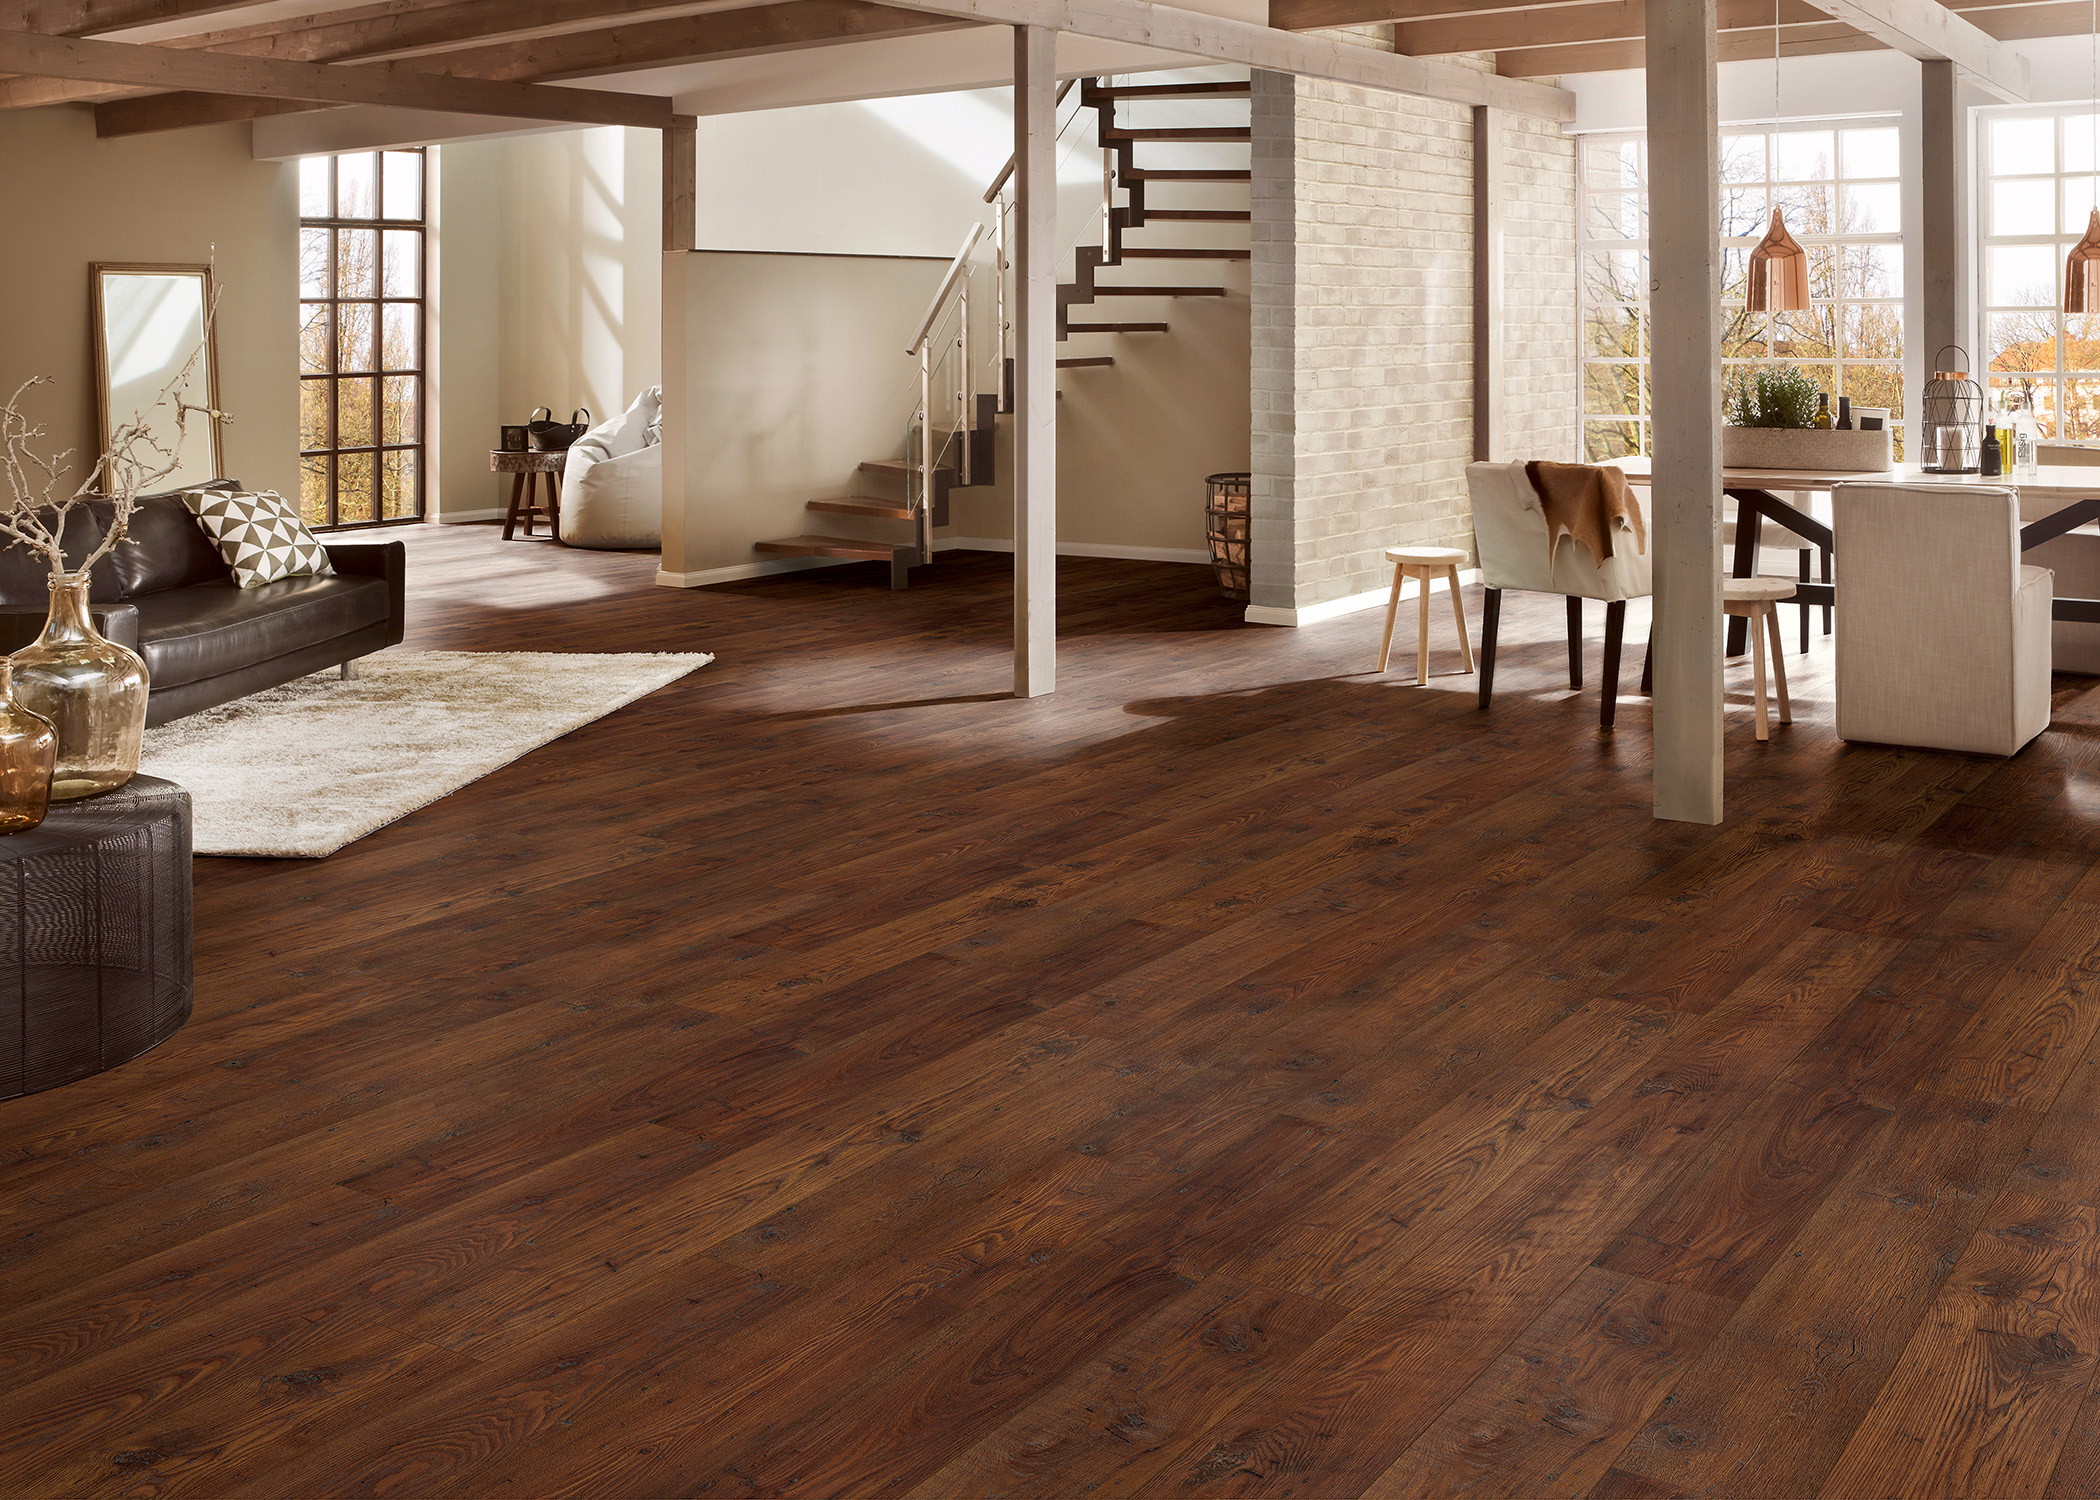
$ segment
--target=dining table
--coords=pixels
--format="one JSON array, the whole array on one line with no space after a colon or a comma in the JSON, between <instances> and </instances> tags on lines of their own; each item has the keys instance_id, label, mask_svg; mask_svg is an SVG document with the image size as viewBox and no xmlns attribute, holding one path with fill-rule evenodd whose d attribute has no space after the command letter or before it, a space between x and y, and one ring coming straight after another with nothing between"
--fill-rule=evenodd
<instances>
[{"instance_id":1,"label":"dining table","mask_svg":"<svg viewBox=\"0 0 2100 1500\"><path fill-rule=\"evenodd\" d=\"M1737 522L1730 571L1732 577L1755 577L1763 523L1768 520L1800 537L1822 554L1821 579L1799 583L1789 602L1835 608L1839 599L1831 564L1836 550L1832 526L1784 497L1828 492L1841 483L1877 481L1923 486L2011 488L2018 495L2022 553L2033 551L2076 532L2100 539L2100 467L2045 465L2029 477L1935 473L1915 464L1900 464L1886 471L1846 471L1806 467L1781 469L1723 466L1722 492L1737 503ZM2060 597L2054 600L2054 620L2100 625L2100 598ZM1630 486L1648 488L1652 461L1642 456L1609 461L1624 471ZM1743 620L1731 620L1726 652L1738 656L1745 647Z\"/></svg>"}]
</instances>

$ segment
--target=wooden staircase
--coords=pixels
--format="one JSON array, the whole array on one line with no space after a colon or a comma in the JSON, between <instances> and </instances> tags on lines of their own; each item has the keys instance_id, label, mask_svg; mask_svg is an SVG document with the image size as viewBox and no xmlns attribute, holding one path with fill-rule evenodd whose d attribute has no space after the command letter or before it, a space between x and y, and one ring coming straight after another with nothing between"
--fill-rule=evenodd
<instances>
[{"instance_id":1,"label":"wooden staircase","mask_svg":"<svg viewBox=\"0 0 2100 1500\"><path fill-rule=\"evenodd\" d=\"M1247 81L1109 87L1092 78L1081 80L1081 107L1097 111L1097 140L1115 155L1114 181L1125 190L1125 202L1110 209L1105 244L1082 245L1075 250L1074 279L1057 287L1057 338L1061 344L1076 336L1165 334L1172 325L1154 320L1072 321L1071 310L1108 298L1223 297L1226 286L1199 282L1101 283L1099 273L1131 262L1185 263L1195 267L1250 260L1249 248L1125 244L1125 237L1154 223L1250 223L1249 209L1156 208L1147 201L1152 183L1250 183L1250 170L1147 168L1136 165L1136 149L1148 142L1250 142L1251 126L1142 129L1117 125L1117 102L1130 99L1250 97ZM755 543L760 554L888 561L893 589L908 588L910 568L933 561L917 540L917 515L903 496L916 467L904 458L869 460L859 466L861 478L896 493L810 501L806 509L818 515L845 515L899 524L907 533L898 540L870 540L815 533ZM947 525L950 490L992 484L995 479L999 414L1011 411L1012 361L1005 360L997 393L975 396L972 425L947 446L947 466L935 469L929 502L934 527ZM1091 353L1058 358L1059 370L1110 367L1115 356Z\"/></svg>"}]
</instances>

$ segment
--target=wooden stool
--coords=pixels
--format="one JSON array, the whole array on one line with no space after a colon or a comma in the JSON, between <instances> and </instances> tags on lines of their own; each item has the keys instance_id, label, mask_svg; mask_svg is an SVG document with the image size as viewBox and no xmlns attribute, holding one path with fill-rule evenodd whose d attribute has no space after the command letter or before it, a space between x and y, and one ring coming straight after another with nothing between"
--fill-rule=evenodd
<instances>
[{"instance_id":1,"label":"wooden stool","mask_svg":"<svg viewBox=\"0 0 2100 1500\"><path fill-rule=\"evenodd\" d=\"M1458 570L1468 559L1468 553L1459 549L1427 547L1398 547L1385 549L1385 558L1394 564L1394 575L1376 671L1386 671L1403 582L1407 578L1418 580L1419 600L1416 685L1426 684L1428 673L1428 647L1430 619L1430 580L1438 575L1448 579L1465 674L1475 670L1463 609Z\"/></svg>"},{"instance_id":2,"label":"wooden stool","mask_svg":"<svg viewBox=\"0 0 2100 1500\"><path fill-rule=\"evenodd\" d=\"M1756 701L1756 737L1760 742L1770 739L1766 690L1766 640L1769 635L1772 666L1776 682L1781 724L1791 724L1791 712L1775 602L1792 597L1797 589L1793 581L1782 579L1756 577L1722 579L1724 616L1746 618L1753 648L1753 664Z\"/></svg>"},{"instance_id":3,"label":"wooden stool","mask_svg":"<svg viewBox=\"0 0 2100 1500\"><path fill-rule=\"evenodd\" d=\"M536 517L546 517L554 540L560 543L559 527L560 479L565 467L567 451L538 451L492 450L490 456L491 471L513 475L511 495L503 529L503 540L511 540L517 524L522 518L526 537L533 537L533 522ZM537 489L543 477L547 494L543 505L537 500Z\"/></svg>"}]
</instances>

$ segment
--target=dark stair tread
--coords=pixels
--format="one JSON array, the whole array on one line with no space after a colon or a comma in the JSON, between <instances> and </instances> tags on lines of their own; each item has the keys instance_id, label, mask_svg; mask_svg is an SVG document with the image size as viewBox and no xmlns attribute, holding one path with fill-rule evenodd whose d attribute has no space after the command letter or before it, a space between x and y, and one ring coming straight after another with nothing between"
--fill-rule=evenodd
<instances>
[{"instance_id":1,"label":"dark stair tread","mask_svg":"<svg viewBox=\"0 0 2100 1500\"><path fill-rule=\"evenodd\" d=\"M1095 286L1092 290L1093 297L1108 296L1148 296L1169 297L1192 296L1226 296L1226 289L1221 287L1187 286L1182 287L1142 286Z\"/></svg>"},{"instance_id":2,"label":"dark stair tread","mask_svg":"<svg viewBox=\"0 0 2100 1500\"><path fill-rule=\"evenodd\" d=\"M1146 208L1144 218L1147 223L1153 220L1174 221L1227 222L1244 223L1251 222L1251 210L1188 209L1166 209Z\"/></svg>"},{"instance_id":3,"label":"dark stair tread","mask_svg":"<svg viewBox=\"0 0 2100 1500\"><path fill-rule=\"evenodd\" d=\"M1251 83L1247 81L1217 81L1164 85L1116 86L1092 89L1091 97L1114 99L1201 96L1247 96L1251 94Z\"/></svg>"},{"instance_id":4,"label":"dark stair tread","mask_svg":"<svg viewBox=\"0 0 2100 1500\"><path fill-rule=\"evenodd\" d=\"M1122 175L1128 181L1198 181L1221 182L1251 182L1251 171L1242 169L1182 169L1134 168Z\"/></svg>"},{"instance_id":5,"label":"dark stair tread","mask_svg":"<svg viewBox=\"0 0 2100 1500\"><path fill-rule=\"evenodd\" d=\"M1222 127L1168 127L1154 128L1116 127L1103 132L1102 144L1109 145L1119 141L1140 142L1201 141L1226 142L1245 142L1251 140L1251 126L1226 126Z\"/></svg>"},{"instance_id":6,"label":"dark stair tread","mask_svg":"<svg viewBox=\"0 0 2100 1500\"><path fill-rule=\"evenodd\" d=\"M808 534L793 537L755 542L754 549L760 552L796 555L845 557L888 561L899 551L917 553L917 542L894 542L872 541L824 535Z\"/></svg>"},{"instance_id":7,"label":"dark stair tread","mask_svg":"<svg viewBox=\"0 0 2100 1500\"><path fill-rule=\"evenodd\" d=\"M915 514L911 509L892 501L856 496L838 500L814 500L807 502L807 509L829 513L846 514L894 520L911 520Z\"/></svg>"},{"instance_id":8,"label":"dark stair tread","mask_svg":"<svg viewBox=\"0 0 2100 1500\"><path fill-rule=\"evenodd\" d=\"M1183 259L1248 260L1251 256L1251 249L1192 247L1126 247L1119 252L1123 259Z\"/></svg>"},{"instance_id":9,"label":"dark stair tread","mask_svg":"<svg viewBox=\"0 0 2100 1500\"><path fill-rule=\"evenodd\" d=\"M1164 333L1170 331L1170 325L1164 322L1074 323L1067 324L1067 333L1132 333L1153 332Z\"/></svg>"},{"instance_id":10,"label":"dark stair tread","mask_svg":"<svg viewBox=\"0 0 2100 1500\"><path fill-rule=\"evenodd\" d=\"M1112 366L1115 362L1112 356L1061 358L1055 361L1058 369Z\"/></svg>"}]
</instances>

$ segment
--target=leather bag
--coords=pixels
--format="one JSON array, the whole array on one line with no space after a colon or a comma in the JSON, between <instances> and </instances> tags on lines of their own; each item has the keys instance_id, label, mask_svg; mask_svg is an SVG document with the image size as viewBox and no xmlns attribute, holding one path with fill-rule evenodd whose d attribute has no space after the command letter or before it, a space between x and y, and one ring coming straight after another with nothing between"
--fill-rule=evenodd
<instances>
[{"instance_id":1,"label":"leather bag","mask_svg":"<svg viewBox=\"0 0 2100 1500\"><path fill-rule=\"evenodd\" d=\"M590 428L590 411L586 408L578 408L570 422L563 423L553 420L551 409L542 406L535 408L527 425L529 440L533 449L539 451L565 451ZM547 412L546 420L540 418L540 412Z\"/></svg>"}]
</instances>

